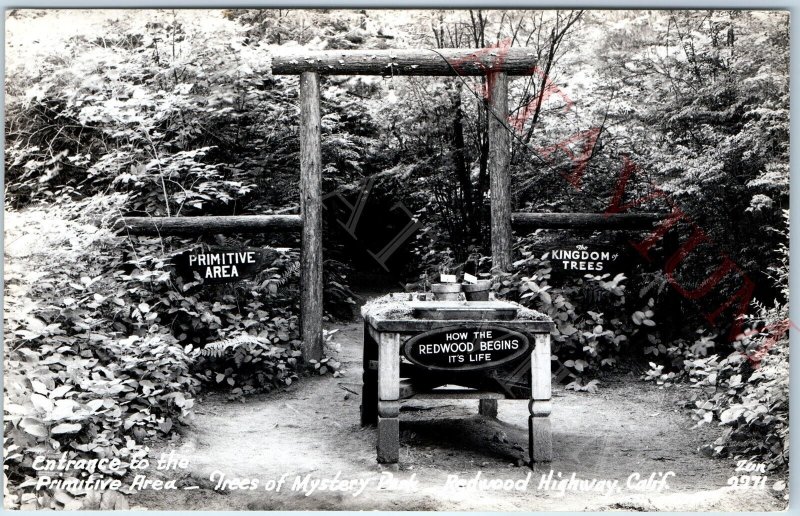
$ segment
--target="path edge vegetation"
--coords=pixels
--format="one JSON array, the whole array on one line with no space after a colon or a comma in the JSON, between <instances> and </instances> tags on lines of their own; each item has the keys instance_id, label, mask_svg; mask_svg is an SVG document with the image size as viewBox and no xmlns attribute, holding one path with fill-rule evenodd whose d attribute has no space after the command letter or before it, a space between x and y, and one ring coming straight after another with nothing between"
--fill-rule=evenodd
<instances>
[{"instance_id":1,"label":"path edge vegetation","mask_svg":"<svg viewBox=\"0 0 800 516\"><path fill-rule=\"evenodd\" d=\"M11 49L6 88L6 212L4 473L7 506L15 508L79 508L84 497L52 489L36 490L32 461L37 454L66 452L72 457L141 457L151 439L175 439L203 390L222 390L235 399L283 387L301 378L308 368L299 363L297 288L299 261L296 243L261 237L208 237L202 243L266 246L277 254L268 269L248 283L210 288L173 277L169 257L199 242L175 237L130 237L110 230L119 215L283 213L297 210L297 80L272 77L266 55L286 40L312 46L325 38L332 49L387 43L360 13L344 11L329 14L241 10L200 21L180 11L155 11L152 19L119 16L53 45ZM658 271L611 277L583 277L555 289L550 265L539 250L547 232L516 238L511 270L492 285L495 294L549 314L557 323L555 354L570 374L569 387L591 394L604 374L619 372L633 355L647 381L687 388L686 410L698 424L722 425L724 434L699 452L718 457L764 460L772 472L788 468L788 334L788 222L788 85L785 19L778 14L720 13L680 12L650 20L657 31L669 28L693 56L663 64L677 82L668 84L647 58L646 14L634 14L625 29L609 30L599 68L608 86L584 102L587 111L608 122L584 173L584 197L564 194L563 180L512 147L515 201L521 209L537 208L534 190L566 211L598 211L610 196L621 153L630 153L766 288L754 301L746 327L766 329L730 343L702 322L701 311L687 307L686 332L670 334L669 283ZM388 83L329 81L322 99L324 189L353 197L362 178L377 174L376 203L405 198L426 227L412 242L408 268L399 268L404 279L424 282L443 262L461 263L463 249L474 249L488 266L486 181L485 108L461 82L390 81L399 102L382 106ZM512 22L493 11L474 11L464 33L442 13L430 46L489 46L492 30L507 31ZM329 320L346 315L356 301L349 284L353 271L342 243L326 243L325 301ZM588 12L557 43L547 40L552 76L586 64L574 51L584 29L603 20ZM562 109L552 109L528 120L522 137L543 146L564 140ZM557 19L534 14L513 21L545 35ZM683 280L700 284L718 263L690 263ZM515 85L510 94L524 107L541 91L534 83ZM313 374L338 374L338 362L331 357L308 365ZM49 14L32 10L8 14L21 27ZM612 106L630 106L647 90L655 100L632 111ZM708 213L707 205L725 207L725 217ZM657 137L644 149L643 127ZM645 181L631 185L639 194L648 192ZM779 244L764 250L764 234ZM737 286L723 285L724 300ZM639 72L624 71L629 58Z\"/></svg>"}]
</instances>

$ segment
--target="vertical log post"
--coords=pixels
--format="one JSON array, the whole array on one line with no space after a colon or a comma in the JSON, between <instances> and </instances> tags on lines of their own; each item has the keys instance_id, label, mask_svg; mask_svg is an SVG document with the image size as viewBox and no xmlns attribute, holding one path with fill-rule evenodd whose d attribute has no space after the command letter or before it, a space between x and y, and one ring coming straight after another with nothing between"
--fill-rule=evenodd
<instances>
[{"instance_id":1,"label":"vertical log post","mask_svg":"<svg viewBox=\"0 0 800 516\"><path fill-rule=\"evenodd\" d=\"M491 231L492 268L494 272L506 272L511 264L511 217L512 209L511 204L509 170L510 151L509 147L510 136L505 126L508 116L508 80L506 72L494 72L487 75L488 98L487 129L489 144L488 166L489 170L491 203L490 207ZM497 400L482 399L479 403L479 414L490 417L497 417Z\"/></svg>"},{"instance_id":2,"label":"vertical log post","mask_svg":"<svg viewBox=\"0 0 800 516\"><path fill-rule=\"evenodd\" d=\"M498 272L507 271L511 263L511 245L512 241L511 222L512 207L511 203L509 169L510 151L510 135L506 127L508 116L508 81L506 72L494 72L487 75L489 98L488 128L489 148L488 164L490 179L491 209L491 245L493 261L493 269Z\"/></svg>"},{"instance_id":3,"label":"vertical log post","mask_svg":"<svg viewBox=\"0 0 800 516\"><path fill-rule=\"evenodd\" d=\"M301 213L303 218L301 262L301 313L302 353L306 361L312 359L319 360L322 356L322 262L322 222L321 181L322 177L319 93L319 75L315 72L303 72L300 77L300 171L301 179L300 183Z\"/></svg>"}]
</instances>

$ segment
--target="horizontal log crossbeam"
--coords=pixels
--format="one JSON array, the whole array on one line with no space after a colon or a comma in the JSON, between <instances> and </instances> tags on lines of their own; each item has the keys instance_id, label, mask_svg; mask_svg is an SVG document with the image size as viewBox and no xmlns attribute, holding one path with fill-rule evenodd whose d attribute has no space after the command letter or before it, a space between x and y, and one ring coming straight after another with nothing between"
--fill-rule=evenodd
<instances>
[{"instance_id":1,"label":"horizontal log crossbeam","mask_svg":"<svg viewBox=\"0 0 800 516\"><path fill-rule=\"evenodd\" d=\"M207 234L258 233L267 231L280 232L301 231L303 224L302 217L298 215L240 215L236 216L159 217L124 217L117 224L118 229L134 235L159 236L187 236ZM614 214L592 213L528 213L518 212L512 214L512 225L515 230L556 229L599 230L641 230L652 229L656 223L666 218L666 214L654 213L634 213Z\"/></svg>"},{"instance_id":2,"label":"horizontal log crossbeam","mask_svg":"<svg viewBox=\"0 0 800 516\"><path fill-rule=\"evenodd\" d=\"M298 75L304 72L316 72L322 75L375 75L388 76L399 75L422 76L481 76L493 72L503 72L512 76L524 76L533 74L537 63L536 54L533 49L522 47L495 47L480 49L402 49L380 50L336 50L316 51L298 50L274 54L272 58L272 74L277 75Z\"/></svg>"},{"instance_id":3,"label":"horizontal log crossbeam","mask_svg":"<svg viewBox=\"0 0 800 516\"><path fill-rule=\"evenodd\" d=\"M117 224L118 229L134 235L159 236L191 236L205 234L259 233L270 231L277 232L299 231L304 224L300 215L240 215L238 216L209 216L187 217L124 217Z\"/></svg>"},{"instance_id":4,"label":"horizontal log crossbeam","mask_svg":"<svg viewBox=\"0 0 800 516\"><path fill-rule=\"evenodd\" d=\"M657 222L665 219L668 215L657 213L619 213L615 214L595 213L519 213L512 213L512 226L515 230L556 229L597 230L645 230L652 229Z\"/></svg>"}]
</instances>

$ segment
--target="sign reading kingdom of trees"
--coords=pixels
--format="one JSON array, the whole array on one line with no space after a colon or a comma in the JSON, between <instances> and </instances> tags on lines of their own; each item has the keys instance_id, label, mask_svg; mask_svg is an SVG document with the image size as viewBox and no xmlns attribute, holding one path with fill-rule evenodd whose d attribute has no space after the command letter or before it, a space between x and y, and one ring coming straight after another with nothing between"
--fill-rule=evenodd
<instances>
[{"instance_id":1,"label":"sign reading kingdom of trees","mask_svg":"<svg viewBox=\"0 0 800 516\"><path fill-rule=\"evenodd\" d=\"M404 346L405 357L413 363L431 370L461 371L493 368L522 356L529 351L529 342L525 334L499 326L475 325L444 328L420 334L408 340Z\"/></svg>"},{"instance_id":2,"label":"sign reading kingdom of trees","mask_svg":"<svg viewBox=\"0 0 800 516\"><path fill-rule=\"evenodd\" d=\"M549 259L554 272L566 274L599 274L621 272L617 270L623 266L622 253L610 247L591 245L577 244L573 246L558 247L549 251Z\"/></svg>"},{"instance_id":3,"label":"sign reading kingdom of trees","mask_svg":"<svg viewBox=\"0 0 800 516\"><path fill-rule=\"evenodd\" d=\"M195 279L195 273L207 283L213 284L234 282L254 276L264 265L268 254L265 250L259 249L201 248L183 252L175 256L173 260L177 273L186 280L190 281Z\"/></svg>"}]
</instances>

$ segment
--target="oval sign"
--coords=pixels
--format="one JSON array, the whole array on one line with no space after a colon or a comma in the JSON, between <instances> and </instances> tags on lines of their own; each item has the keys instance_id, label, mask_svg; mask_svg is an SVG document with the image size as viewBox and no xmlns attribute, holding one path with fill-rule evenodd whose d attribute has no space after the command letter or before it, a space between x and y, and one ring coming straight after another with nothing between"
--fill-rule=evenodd
<instances>
[{"instance_id":1,"label":"oval sign","mask_svg":"<svg viewBox=\"0 0 800 516\"><path fill-rule=\"evenodd\" d=\"M491 325L476 325L474 326L456 326L438 329L417 335L409 339L404 345L404 356L413 363L431 370L461 371L493 368L522 356L529 350L529 339L520 332L499 326Z\"/></svg>"}]
</instances>

